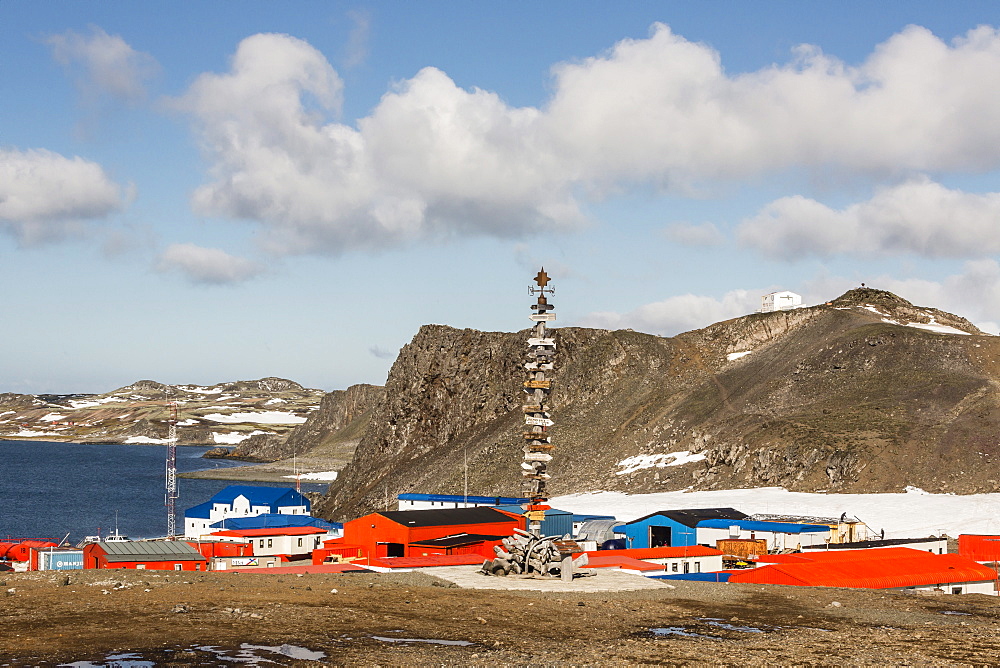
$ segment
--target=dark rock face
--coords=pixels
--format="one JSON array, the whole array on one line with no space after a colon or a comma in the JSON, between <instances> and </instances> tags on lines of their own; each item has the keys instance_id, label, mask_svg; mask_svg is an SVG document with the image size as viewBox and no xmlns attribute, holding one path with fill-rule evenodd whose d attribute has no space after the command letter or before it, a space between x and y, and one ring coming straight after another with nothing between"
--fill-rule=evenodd
<instances>
[{"instance_id":1,"label":"dark rock face","mask_svg":"<svg viewBox=\"0 0 1000 668\"><path fill-rule=\"evenodd\" d=\"M324 395L317 410L313 411L306 420L286 437L273 434L257 434L241 442L230 455L235 458L259 461L274 461L300 455L322 445L336 435L349 436L353 426L358 438L366 426L373 406L383 399L384 388L360 383L345 390L338 390Z\"/></svg>"},{"instance_id":2,"label":"dark rock face","mask_svg":"<svg viewBox=\"0 0 1000 668\"><path fill-rule=\"evenodd\" d=\"M608 489L643 493L687 488L720 489L774 485L802 491L887 492L913 485L932 491L976 492L997 490L1000 475L989 472L994 458L1000 457L1000 338L983 335L966 320L940 311L919 307L882 290L853 290L830 304L784 312L753 314L669 338L632 332L568 328L556 329L558 348L554 386L552 495ZM399 492L462 493L466 476L471 494L520 495L522 360L527 333L490 333L425 325L401 351L351 464L344 469L317 510L333 520L390 506ZM911 325L948 326L971 335L934 333Z\"/></svg>"},{"instance_id":3,"label":"dark rock face","mask_svg":"<svg viewBox=\"0 0 1000 668\"><path fill-rule=\"evenodd\" d=\"M228 448L222 447L215 447L210 450L206 451L202 456L204 458L220 459L229 457L232 451Z\"/></svg>"}]
</instances>

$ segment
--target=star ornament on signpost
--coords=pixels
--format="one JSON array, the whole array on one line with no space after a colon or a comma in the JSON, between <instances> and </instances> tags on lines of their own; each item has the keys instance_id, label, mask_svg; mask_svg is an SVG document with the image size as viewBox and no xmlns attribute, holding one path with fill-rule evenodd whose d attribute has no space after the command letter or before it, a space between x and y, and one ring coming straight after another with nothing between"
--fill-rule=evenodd
<instances>
[{"instance_id":1,"label":"star ornament on signpost","mask_svg":"<svg viewBox=\"0 0 1000 668\"><path fill-rule=\"evenodd\" d=\"M554 288L546 287L551 279L542 267L534 279L534 280L538 287L533 286L529 286L529 294L533 295L540 294L543 299L546 294L552 295L555 291Z\"/></svg>"}]
</instances>

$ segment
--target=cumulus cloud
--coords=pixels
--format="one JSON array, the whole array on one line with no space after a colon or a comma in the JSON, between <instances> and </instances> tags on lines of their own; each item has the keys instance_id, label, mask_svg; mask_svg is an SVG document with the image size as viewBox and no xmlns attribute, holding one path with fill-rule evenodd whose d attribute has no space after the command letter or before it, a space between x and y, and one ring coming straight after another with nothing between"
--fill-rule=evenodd
<instances>
[{"instance_id":1,"label":"cumulus cloud","mask_svg":"<svg viewBox=\"0 0 1000 668\"><path fill-rule=\"evenodd\" d=\"M770 203L755 216L743 222L737 231L741 242L770 256L791 259L812 255L883 253L911 253L927 257L972 257L1000 253L1000 237L997 233L997 222L1000 218L1000 193L975 194L949 189L924 177L892 187L880 189L869 201L854 204L838 210L802 196L785 197Z\"/></svg>"},{"instance_id":2,"label":"cumulus cloud","mask_svg":"<svg viewBox=\"0 0 1000 668\"><path fill-rule=\"evenodd\" d=\"M675 243L685 246L717 246L725 242L725 236L714 224L707 222L702 224L682 223L675 223L668 226L664 231L666 238Z\"/></svg>"},{"instance_id":3,"label":"cumulus cloud","mask_svg":"<svg viewBox=\"0 0 1000 668\"><path fill-rule=\"evenodd\" d=\"M444 72L428 66L389 90L369 115L350 125L338 121L343 83L323 54L304 41L283 34L257 34L240 42L228 73L203 73L177 103L196 121L210 164L211 180L196 191L193 202L197 212L264 222L272 252L336 252L469 234L520 239L539 229L567 229L581 224L585 202L639 182L684 192L726 179L746 179L793 168L888 175L945 170L975 171L1000 165L1000 33L982 26L947 44L922 27L910 26L880 45L864 62L853 68L813 47L798 47L790 62L732 76L725 71L719 53L656 24L648 38L624 40L602 55L553 67L552 97L539 107L511 107L492 91L460 89ZM711 238L710 228L675 230L679 236Z\"/></svg>"},{"instance_id":4,"label":"cumulus cloud","mask_svg":"<svg viewBox=\"0 0 1000 668\"><path fill-rule=\"evenodd\" d=\"M25 245L59 240L83 232L85 221L102 218L122 208L128 195L119 185L113 182L98 164L77 157L69 158L47 150L31 150L23 151L0 148L0 230L9 234Z\"/></svg>"},{"instance_id":5,"label":"cumulus cloud","mask_svg":"<svg viewBox=\"0 0 1000 668\"><path fill-rule=\"evenodd\" d=\"M45 41L51 47L54 60L69 70L88 105L95 102L103 96L134 104L144 99L146 83L158 72L158 64L151 55L134 50L121 36L108 34L101 28L92 25L89 34L81 34L71 30L61 34L49 36Z\"/></svg>"},{"instance_id":6,"label":"cumulus cloud","mask_svg":"<svg viewBox=\"0 0 1000 668\"><path fill-rule=\"evenodd\" d=\"M721 299L709 296L688 294L669 297L661 301L643 305L627 313L609 312L594 312L580 319L579 325L608 329L632 329L643 332L667 336L707 326L714 323L754 312L760 307L760 295L765 293L739 289L727 292Z\"/></svg>"},{"instance_id":7,"label":"cumulus cloud","mask_svg":"<svg viewBox=\"0 0 1000 668\"><path fill-rule=\"evenodd\" d=\"M219 249L201 247L194 244L172 244L164 250L159 259L157 269L163 272L177 272L192 282L198 284L214 285L233 284L243 282L262 274L264 270L262 266L247 259L231 255Z\"/></svg>"},{"instance_id":8,"label":"cumulus cloud","mask_svg":"<svg viewBox=\"0 0 1000 668\"><path fill-rule=\"evenodd\" d=\"M259 34L241 41L228 74L202 74L178 104L196 118L212 163L213 182L196 190L193 203L198 212L260 220L270 225L269 247L276 252L338 251L354 247L375 247L419 238L471 233L513 238L535 223L562 224L579 218L574 202L545 172L532 137L533 110L510 110L496 95L482 91L464 92L441 71L428 67L386 94L372 115L359 121L357 129L334 122L324 124L320 114L338 115L343 83L323 55L305 42L285 35Z\"/></svg>"}]
</instances>

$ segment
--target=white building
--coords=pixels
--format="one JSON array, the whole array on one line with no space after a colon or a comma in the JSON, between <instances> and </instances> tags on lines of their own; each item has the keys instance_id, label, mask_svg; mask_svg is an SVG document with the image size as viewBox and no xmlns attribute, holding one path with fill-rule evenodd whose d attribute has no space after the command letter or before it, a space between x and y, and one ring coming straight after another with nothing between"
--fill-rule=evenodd
<instances>
[{"instance_id":1,"label":"white building","mask_svg":"<svg viewBox=\"0 0 1000 668\"><path fill-rule=\"evenodd\" d=\"M267 514L298 515L310 515L311 503L305 496L293 489L289 488L237 485L232 485L223 489L206 502L187 509L184 516L185 538L196 538L212 532L211 525L230 518L241 518Z\"/></svg>"},{"instance_id":2,"label":"white building","mask_svg":"<svg viewBox=\"0 0 1000 668\"><path fill-rule=\"evenodd\" d=\"M771 312L798 308L802 306L802 297L795 293L788 291L779 291L761 296L762 302L760 312Z\"/></svg>"}]
</instances>

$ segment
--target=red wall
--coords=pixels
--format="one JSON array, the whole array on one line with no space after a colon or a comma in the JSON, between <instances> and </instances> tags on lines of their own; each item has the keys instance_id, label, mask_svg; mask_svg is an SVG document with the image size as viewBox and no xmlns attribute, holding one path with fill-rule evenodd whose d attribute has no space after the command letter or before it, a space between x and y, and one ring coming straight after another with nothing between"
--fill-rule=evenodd
<instances>
[{"instance_id":1,"label":"red wall","mask_svg":"<svg viewBox=\"0 0 1000 668\"><path fill-rule=\"evenodd\" d=\"M204 571L208 569L207 561L196 561L192 560L184 561L143 561L107 562L105 552L97 543L84 546L83 557L83 569L136 569L137 565L142 564L146 570L164 570L171 571L175 570L175 564L181 564L181 571L193 571L197 570Z\"/></svg>"},{"instance_id":2,"label":"red wall","mask_svg":"<svg viewBox=\"0 0 1000 668\"><path fill-rule=\"evenodd\" d=\"M190 545L200 552L205 558L224 557L236 557L253 556L253 545L251 540L249 543L238 543L222 541L208 541L204 542L194 541L186 541Z\"/></svg>"},{"instance_id":3,"label":"red wall","mask_svg":"<svg viewBox=\"0 0 1000 668\"><path fill-rule=\"evenodd\" d=\"M524 519L520 516L510 515L510 519L492 523L418 527L405 527L379 514L375 513L345 523L343 541L348 544L360 545L370 557L387 557L387 543L396 543L408 546L411 542L445 537L463 533L508 536L513 534L513 528L524 528ZM429 547L411 550L407 547L403 553L408 556L422 556L425 552L431 553ZM489 549L492 557L492 543ZM442 550L436 554L444 554Z\"/></svg>"},{"instance_id":4,"label":"red wall","mask_svg":"<svg viewBox=\"0 0 1000 668\"><path fill-rule=\"evenodd\" d=\"M963 556L979 562L993 562L1000 561L1000 535L983 535L963 534L959 536L958 543L959 554Z\"/></svg>"}]
</instances>

